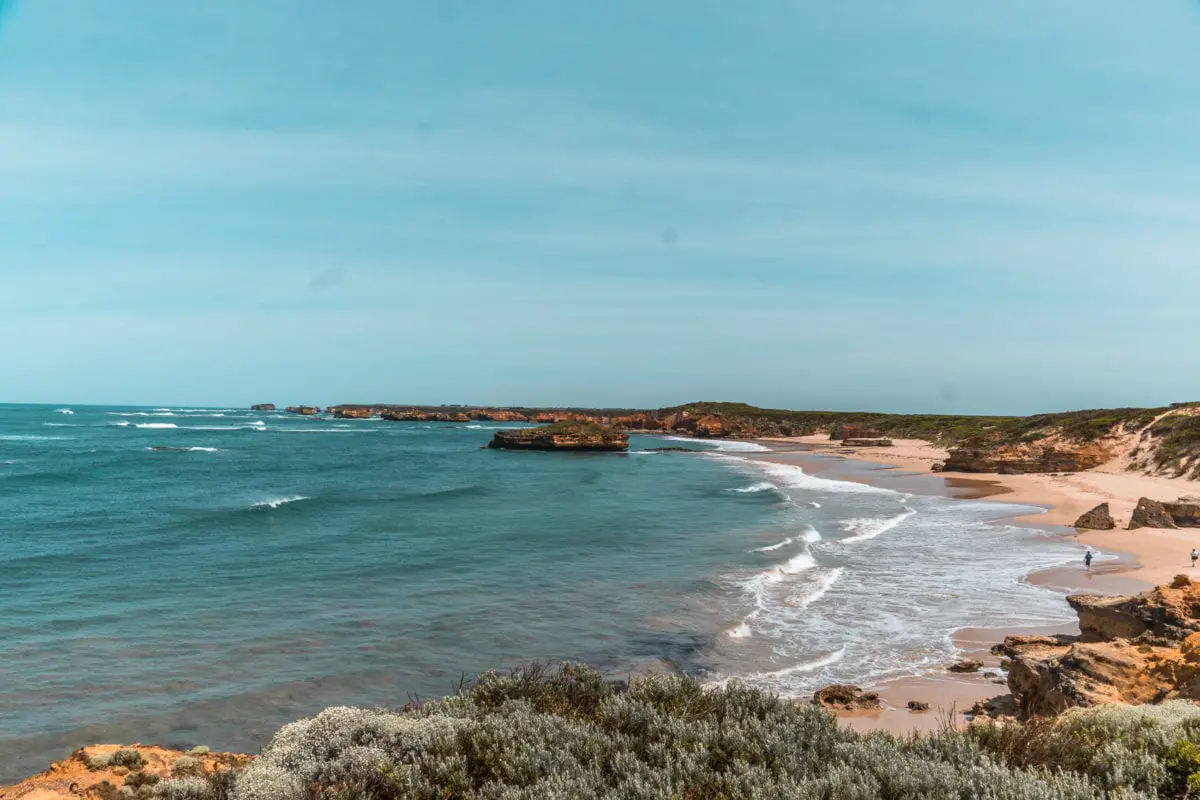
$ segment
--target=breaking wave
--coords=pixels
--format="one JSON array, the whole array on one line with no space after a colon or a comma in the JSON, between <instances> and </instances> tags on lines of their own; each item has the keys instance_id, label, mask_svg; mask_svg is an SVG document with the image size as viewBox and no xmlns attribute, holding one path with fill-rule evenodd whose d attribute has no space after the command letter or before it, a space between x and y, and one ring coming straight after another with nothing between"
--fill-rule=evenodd
<instances>
[{"instance_id":1,"label":"breaking wave","mask_svg":"<svg viewBox=\"0 0 1200 800\"><path fill-rule=\"evenodd\" d=\"M312 499L307 496L296 495L291 497L275 498L256 502L251 505L251 508L263 508L276 509L286 504Z\"/></svg>"},{"instance_id":2,"label":"breaking wave","mask_svg":"<svg viewBox=\"0 0 1200 800\"><path fill-rule=\"evenodd\" d=\"M864 518L843 520L839 523L843 529L852 535L840 540L844 543L863 541L873 539L894 528L913 516L917 513L914 509L904 505L904 511L895 516L887 518Z\"/></svg>"},{"instance_id":3,"label":"breaking wave","mask_svg":"<svg viewBox=\"0 0 1200 800\"><path fill-rule=\"evenodd\" d=\"M140 429L174 429L179 427L174 423L139 423L134 426Z\"/></svg>"},{"instance_id":4,"label":"breaking wave","mask_svg":"<svg viewBox=\"0 0 1200 800\"><path fill-rule=\"evenodd\" d=\"M807 592L789 597L786 602L790 606L803 609L820 599L836 584L844 572L844 568L839 567L831 570L820 578Z\"/></svg>"},{"instance_id":5,"label":"breaking wave","mask_svg":"<svg viewBox=\"0 0 1200 800\"><path fill-rule=\"evenodd\" d=\"M62 408L58 409L57 408L55 413L67 415L74 415L75 412L69 408Z\"/></svg>"}]
</instances>

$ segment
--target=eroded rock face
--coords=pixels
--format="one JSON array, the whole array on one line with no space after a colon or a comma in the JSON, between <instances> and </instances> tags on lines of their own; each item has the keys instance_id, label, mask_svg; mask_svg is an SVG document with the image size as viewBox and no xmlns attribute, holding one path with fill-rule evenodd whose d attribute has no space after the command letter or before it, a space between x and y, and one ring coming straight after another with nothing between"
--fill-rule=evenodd
<instances>
[{"instance_id":1,"label":"eroded rock face","mask_svg":"<svg viewBox=\"0 0 1200 800\"><path fill-rule=\"evenodd\" d=\"M319 414L321 410L319 407L313 406L290 406L285 409L289 413L308 416L313 416Z\"/></svg>"},{"instance_id":2,"label":"eroded rock face","mask_svg":"<svg viewBox=\"0 0 1200 800\"><path fill-rule=\"evenodd\" d=\"M1200 527L1200 500L1182 498L1174 503L1163 503L1164 509L1170 516L1177 527Z\"/></svg>"},{"instance_id":3,"label":"eroded rock face","mask_svg":"<svg viewBox=\"0 0 1200 800\"><path fill-rule=\"evenodd\" d=\"M815 693L812 699L813 704L822 706L828 709L848 711L857 710L876 710L881 708L881 702L878 694L871 692L865 692L858 686L846 684L836 684L822 688Z\"/></svg>"},{"instance_id":4,"label":"eroded rock face","mask_svg":"<svg viewBox=\"0 0 1200 800\"><path fill-rule=\"evenodd\" d=\"M1019 717L1055 715L1071 707L1111 703L1143 704L1178 697L1200 697L1200 585L1180 575L1173 583L1133 597L1106 597L1084 594L1071 596L1067 600L1080 616L1081 637L1009 637L993 651L1009 659L1008 683Z\"/></svg>"},{"instance_id":5,"label":"eroded rock face","mask_svg":"<svg viewBox=\"0 0 1200 800\"><path fill-rule=\"evenodd\" d=\"M1099 505L1079 517L1073 526L1078 529L1097 530L1112 530L1116 528L1116 523L1111 514L1110 504L1106 502Z\"/></svg>"},{"instance_id":6,"label":"eroded rock face","mask_svg":"<svg viewBox=\"0 0 1200 800\"><path fill-rule=\"evenodd\" d=\"M1128 529L1132 530L1140 528L1175 529L1177 525L1162 503L1146 498L1141 498L1133 512Z\"/></svg>"},{"instance_id":7,"label":"eroded rock face","mask_svg":"<svg viewBox=\"0 0 1200 800\"><path fill-rule=\"evenodd\" d=\"M374 416L374 410L369 407L337 407L332 410L335 418L344 419L367 419Z\"/></svg>"},{"instance_id":8,"label":"eroded rock face","mask_svg":"<svg viewBox=\"0 0 1200 800\"><path fill-rule=\"evenodd\" d=\"M1013 445L982 448L959 448L950 451L943 471L952 472L1016 474L1086 471L1111 460L1112 452L1102 444L1091 444L1072 446Z\"/></svg>"},{"instance_id":9,"label":"eroded rock face","mask_svg":"<svg viewBox=\"0 0 1200 800\"><path fill-rule=\"evenodd\" d=\"M250 756L210 752L206 747L184 752L155 746L102 744L82 748L67 758L54 763L44 772L10 787L0 787L0 800L107 800L134 796L139 787L150 786L166 778L207 775L244 766L254 760Z\"/></svg>"},{"instance_id":10,"label":"eroded rock face","mask_svg":"<svg viewBox=\"0 0 1200 800\"><path fill-rule=\"evenodd\" d=\"M593 423L565 422L536 428L497 431L487 447L495 449L529 450L610 451L623 451L628 449L628 435L609 427Z\"/></svg>"},{"instance_id":11,"label":"eroded rock face","mask_svg":"<svg viewBox=\"0 0 1200 800\"><path fill-rule=\"evenodd\" d=\"M276 411L276 405L272 403L263 403L261 404L255 404L251 406L251 410L254 411L269 412Z\"/></svg>"}]
</instances>

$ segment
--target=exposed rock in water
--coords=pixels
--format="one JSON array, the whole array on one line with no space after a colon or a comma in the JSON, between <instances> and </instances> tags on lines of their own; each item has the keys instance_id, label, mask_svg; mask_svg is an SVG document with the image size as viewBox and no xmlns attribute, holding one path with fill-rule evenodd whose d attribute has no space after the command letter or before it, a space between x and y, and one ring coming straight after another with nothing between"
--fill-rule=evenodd
<instances>
[{"instance_id":1,"label":"exposed rock in water","mask_svg":"<svg viewBox=\"0 0 1200 800\"><path fill-rule=\"evenodd\" d=\"M842 441L842 446L851 447L889 447L893 446L893 440L885 438L848 438Z\"/></svg>"},{"instance_id":2,"label":"exposed rock in water","mask_svg":"<svg viewBox=\"0 0 1200 800\"><path fill-rule=\"evenodd\" d=\"M1180 498L1176 503L1164 503L1163 506L1177 527L1200 527L1200 501L1193 498Z\"/></svg>"},{"instance_id":3,"label":"exposed rock in water","mask_svg":"<svg viewBox=\"0 0 1200 800\"><path fill-rule=\"evenodd\" d=\"M251 406L251 411L258 411L269 412L276 411L276 405L272 403L263 403L261 404L255 404Z\"/></svg>"},{"instance_id":4,"label":"exposed rock in water","mask_svg":"<svg viewBox=\"0 0 1200 800\"><path fill-rule=\"evenodd\" d=\"M1035 445L1005 445L982 448L960 448L951 450L944 465L944 471L954 472L1016 474L1086 471L1111 460L1112 452L1100 444L1089 443L1071 448Z\"/></svg>"},{"instance_id":5,"label":"exposed rock in water","mask_svg":"<svg viewBox=\"0 0 1200 800\"><path fill-rule=\"evenodd\" d=\"M1175 529L1177 526L1172 516L1162 503L1146 498L1141 498L1133 512L1128 528L1132 530L1144 527L1160 529Z\"/></svg>"},{"instance_id":6,"label":"exposed rock in water","mask_svg":"<svg viewBox=\"0 0 1200 800\"><path fill-rule=\"evenodd\" d=\"M1057 714L1072 707L1111 703L1142 704L1177 698L1200 699L1200 585L1181 575L1173 583L1133 597L1103 597L1095 595L1073 595L1067 600L1080 616L1081 637L1010 636L993 650L1009 659L1008 685L1013 695L1017 714L1023 718Z\"/></svg>"},{"instance_id":7,"label":"exposed rock in water","mask_svg":"<svg viewBox=\"0 0 1200 800\"><path fill-rule=\"evenodd\" d=\"M812 699L812 703L833 710L873 710L881 708L881 702L878 694L871 692L866 692L857 686L846 684L836 684L822 688L815 693Z\"/></svg>"},{"instance_id":8,"label":"exposed rock in water","mask_svg":"<svg viewBox=\"0 0 1200 800\"><path fill-rule=\"evenodd\" d=\"M312 416L320 413L321 409L316 406L290 406L285 409L289 413L308 416Z\"/></svg>"},{"instance_id":9,"label":"exposed rock in water","mask_svg":"<svg viewBox=\"0 0 1200 800\"><path fill-rule=\"evenodd\" d=\"M609 427L589 422L562 422L551 425L533 428L497 431L487 447L497 449L534 450L609 451L624 451L628 449L628 435Z\"/></svg>"},{"instance_id":10,"label":"exposed rock in water","mask_svg":"<svg viewBox=\"0 0 1200 800\"><path fill-rule=\"evenodd\" d=\"M978 672L983 666L982 662L975 660L963 660L947 667L948 671L961 674L974 673Z\"/></svg>"},{"instance_id":11,"label":"exposed rock in water","mask_svg":"<svg viewBox=\"0 0 1200 800\"><path fill-rule=\"evenodd\" d=\"M1078 529L1101 530L1112 530L1116 528L1116 523L1111 514L1110 506L1107 502L1099 505L1079 517L1073 526Z\"/></svg>"}]
</instances>

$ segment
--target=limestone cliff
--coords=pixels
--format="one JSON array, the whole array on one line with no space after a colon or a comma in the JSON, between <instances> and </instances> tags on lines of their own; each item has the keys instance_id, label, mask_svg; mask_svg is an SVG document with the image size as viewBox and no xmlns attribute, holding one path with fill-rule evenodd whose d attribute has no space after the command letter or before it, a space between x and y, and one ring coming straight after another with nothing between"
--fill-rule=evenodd
<instances>
[{"instance_id":1,"label":"limestone cliff","mask_svg":"<svg viewBox=\"0 0 1200 800\"><path fill-rule=\"evenodd\" d=\"M993 650L1009 659L1008 683L1019 717L1054 715L1072 707L1111 703L1143 704L1173 698L1200 699L1200 585L1181 575L1171 584L1131 597L1106 597L1088 594L1071 595L1067 600L1080 616L1081 637L1040 637L1010 636Z\"/></svg>"}]
</instances>

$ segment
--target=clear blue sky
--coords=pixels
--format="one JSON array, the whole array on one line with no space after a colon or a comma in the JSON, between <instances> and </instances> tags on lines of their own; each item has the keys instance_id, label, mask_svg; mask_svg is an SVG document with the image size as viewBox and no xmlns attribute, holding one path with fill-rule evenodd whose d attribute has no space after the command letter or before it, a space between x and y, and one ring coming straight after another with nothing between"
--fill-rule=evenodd
<instances>
[{"instance_id":1,"label":"clear blue sky","mask_svg":"<svg viewBox=\"0 0 1200 800\"><path fill-rule=\"evenodd\" d=\"M65 403L449 402L655 406L708 398L778 406L923 411L1014 412L1200 399L1200 9L1195 2L884 0L874 2L657 0L653 2L221 0L28 0L7 4L0 27L0 401Z\"/></svg>"}]
</instances>

